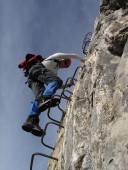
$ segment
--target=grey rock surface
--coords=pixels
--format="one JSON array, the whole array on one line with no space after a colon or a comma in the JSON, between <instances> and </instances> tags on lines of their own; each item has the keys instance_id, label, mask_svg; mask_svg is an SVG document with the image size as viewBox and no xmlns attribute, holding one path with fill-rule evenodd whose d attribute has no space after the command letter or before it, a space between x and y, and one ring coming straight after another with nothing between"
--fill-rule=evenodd
<instances>
[{"instance_id":1,"label":"grey rock surface","mask_svg":"<svg viewBox=\"0 0 128 170\"><path fill-rule=\"evenodd\" d=\"M50 161L48 166L48 170L128 170L128 8L128 0L101 0L100 7L100 16L96 19L94 31L88 54L88 60L79 72L78 80L73 93L71 100L68 104L66 116L63 121L64 129L60 130L60 134L53 155L58 158L58 162Z\"/></svg>"}]
</instances>

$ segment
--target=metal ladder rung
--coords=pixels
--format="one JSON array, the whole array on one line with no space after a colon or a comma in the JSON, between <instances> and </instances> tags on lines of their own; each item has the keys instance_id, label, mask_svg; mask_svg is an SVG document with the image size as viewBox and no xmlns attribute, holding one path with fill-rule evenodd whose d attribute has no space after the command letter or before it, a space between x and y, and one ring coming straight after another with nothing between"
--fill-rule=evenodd
<instances>
[{"instance_id":1,"label":"metal ladder rung","mask_svg":"<svg viewBox=\"0 0 128 170\"><path fill-rule=\"evenodd\" d=\"M33 154L32 153L30 165L30 170L32 170L33 166L34 158L36 156L41 156L46 157L52 159L56 161L58 161L58 159L49 155L48 155L41 153L37 152Z\"/></svg>"},{"instance_id":2,"label":"metal ladder rung","mask_svg":"<svg viewBox=\"0 0 128 170\"><path fill-rule=\"evenodd\" d=\"M43 139L44 141L44 136L46 135L46 131L48 127L49 124L53 124L62 128L63 128L65 127L57 123L53 122L49 122L45 125L44 132L45 132L42 137L41 139L41 143L45 146L53 150L55 149L51 146L49 145L48 145L45 143L44 143Z\"/></svg>"}]
</instances>

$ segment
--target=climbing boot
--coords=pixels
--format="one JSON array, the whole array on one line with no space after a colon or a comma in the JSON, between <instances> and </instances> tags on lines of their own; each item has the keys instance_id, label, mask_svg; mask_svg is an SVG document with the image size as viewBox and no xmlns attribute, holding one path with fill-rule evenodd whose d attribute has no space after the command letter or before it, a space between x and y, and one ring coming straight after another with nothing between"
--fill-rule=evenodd
<instances>
[{"instance_id":1,"label":"climbing boot","mask_svg":"<svg viewBox=\"0 0 128 170\"><path fill-rule=\"evenodd\" d=\"M36 136L41 137L44 133L43 129L41 129L41 127L39 125L39 118L40 117L36 116L33 121L33 125L31 133Z\"/></svg>"},{"instance_id":2,"label":"climbing boot","mask_svg":"<svg viewBox=\"0 0 128 170\"><path fill-rule=\"evenodd\" d=\"M39 117L37 116L29 116L26 121L22 126L22 129L27 132L29 132L36 136L41 137L43 134L43 129L40 128L39 123Z\"/></svg>"},{"instance_id":3,"label":"climbing boot","mask_svg":"<svg viewBox=\"0 0 128 170\"><path fill-rule=\"evenodd\" d=\"M34 125L31 132L33 135L40 137L45 133L43 133L43 129L41 129L39 125Z\"/></svg>"},{"instance_id":4,"label":"climbing boot","mask_svg":"<svg viewBox=\"0 0 128 170\"><path fill-rule=\"evenodd\" d=\"M43 99L42 97L42 101L41 99L39 103L38 110L40 112L42 112L49 108L50 103L51 101L51 97L44 97Z\"/></svg>"},{"instance_id":5,"label":"climbing boot","mask_svg":"<svg viewBox=\"0 0 128 170\"><path fill-rule=\"evenodd\" d=\"M33 118L32 117L28 117L26 121L22 126L22 129L27 132L31 132L33 125Z\"/></svg>"}]
</instances>

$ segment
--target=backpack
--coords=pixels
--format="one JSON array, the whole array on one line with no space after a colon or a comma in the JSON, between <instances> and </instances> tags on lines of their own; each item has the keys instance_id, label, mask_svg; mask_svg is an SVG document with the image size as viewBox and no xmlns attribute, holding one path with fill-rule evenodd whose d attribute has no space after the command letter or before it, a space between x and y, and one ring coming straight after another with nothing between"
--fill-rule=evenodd
<instances>
[{"instance_id":1,"label":"backpack","mask_svg":"<svg viewBox=\"0 0 128 170\"><path fill-rule=\"evenodd\" d=\"M44 58L40 55L27 54L24 61L19 64L18 67L21 69L23 69L25 77L28 76L28 72L32 65L36 65L34 64L42 62L45 58Z\"/></svg>"}]
</instances>

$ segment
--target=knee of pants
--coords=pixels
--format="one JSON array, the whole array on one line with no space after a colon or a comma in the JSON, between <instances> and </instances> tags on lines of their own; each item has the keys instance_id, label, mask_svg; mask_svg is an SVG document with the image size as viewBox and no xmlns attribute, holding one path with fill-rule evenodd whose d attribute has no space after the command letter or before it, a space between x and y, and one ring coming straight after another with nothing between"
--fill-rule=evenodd
<instances>
[{"instance_id":1,"label":"knee of pants","mask_svg":"<svg viewBox=\"0 0 128 170\"><path fill-rule=\"evenodd\" d=\"M63 82L58 76L55 81L58 83L58 84L60 88L63 84Z\"/></svg>"}]
</instances>

